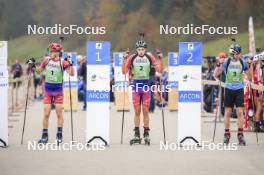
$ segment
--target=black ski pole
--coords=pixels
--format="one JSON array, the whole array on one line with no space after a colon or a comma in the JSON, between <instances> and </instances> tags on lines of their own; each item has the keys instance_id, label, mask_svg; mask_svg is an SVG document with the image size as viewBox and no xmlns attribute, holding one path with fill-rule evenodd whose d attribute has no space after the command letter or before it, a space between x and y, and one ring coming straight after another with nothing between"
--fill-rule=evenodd
<instances>
[{"instance_id":1,"label":"black ski pole","mask_svg":"<svg viewBox=\"0 0 264 175\"><path fill-rule=\"evenodd\" d=\"M125 109L125 96L126 82L126 73L125 76L124 86L123 97L123 105L122 116L122 120L121 135L121 144L123 144L123 133L124 123Z\"/></svg>"},{"instance_id":2,"label":"black ski pole","mask_svg":"<svg viewBox=\"0 0 264 175\"><path fill-rule=\"evenodd\" d=\"M24 114L23 127L22 132L21 145L23 144L23 140L25 128L26 121L27 109L28 102L29 90L30 81L31 79L29 74L28 79L27 90L26 101L25 105Z\"/></svg>"},{"instance_id":3,"label":"black ski pole","mask_svg":"<svg viewBox=\"0 0 264 175\"><path fill-rule=\"evenodd\" d=\"M218 114L221 109L221 107L218 112L219 104L220 103L221 103L220 99L221 101L220 97L221 93L221 87L222 89L221 84L221 79L222 75L221 73L219 84L219 86L220 90L219 88L218 99L218 105L216 107L216 111L214 123L214 127L213 138L213 142L214 142L216 131L217 122L217 118Z\"/></svg>"},{"instance_id":4,"label":"black ski pole","mask_svg":"<svg viewBox=\"0 0 264 175\"><path fill-rule=\"evenodd\" d=\"M123 99L123 104L122 119L121 134L121 144L123 144L123 132L124 124L125 110L125 98L126 92L125 94L126 86L126 77L127 73L125 72L124 82L124 86ZM125 59L127 59L127 56L128 58L130 51L129 53L129 49L127 49L126 54L126 58Z\"/></svg>"},{"instance_id":5,"label":"black ski pole","mask_svg":"<svg viewBox=\"0 0 264 175\"><path fill-rule=\"evenodd\" d=\"M73 120L72 105L72 101L71 88L70 73L69 76L69 86L70 100L70 108L71 122L71 129L72 143L74 139L73 138ZM60 44L62 44L62 42L63 42L65 38L62 36L60 36L59 40L60 38ZM60 64L62 67L61 63L61 59L59 59L60 60ZM61 55L62 57L62 52ZM62 72L63 74L63 69Z\"/></svg>"},{"instance_id":6,"label":"black ski pole","mask_svg":"<svg viewBox=\"0 0 264 175\"><path fill-rule=\"evenodd\" d=\"M162 75L163 71L162 71L160 79L160 83L161 93L160 98L161 96L161 103L162 117L163 132L164 145L165 143L166 145L166 139L165 124L164 110L163 105L163 95L162 80Z\"/></svg>"},{"instance_id":7,"label":"black ski pole","mask_svg":"<svg viewBox=\"0 0 264 175\"><path fill-rule=\"evenodd\" d=\"M29 64L30 68L29 66L28 79L27 90L26 100L24 112L23 128L22 129L21 146L23 143L24 134L26 122L27 109L28 103L29 92L29 89L32 73L32 66L34 66ZM35 61L36 60L32 58L33 64Z\"/></svg>"},{"instance_id":8,"label":"black ski pole","mask_svg":"<svg viewBox=\"0 0 264 175\"><path fill-rule=\"evenodd\" d=\"M72 98L71 89L71 85L70 74L69 77L69 86L70 100L70 108L71 122L71 127L72 139L72 143L74 139L73 134L73 119L72 104Z\"/></svg>"}]
</instances>

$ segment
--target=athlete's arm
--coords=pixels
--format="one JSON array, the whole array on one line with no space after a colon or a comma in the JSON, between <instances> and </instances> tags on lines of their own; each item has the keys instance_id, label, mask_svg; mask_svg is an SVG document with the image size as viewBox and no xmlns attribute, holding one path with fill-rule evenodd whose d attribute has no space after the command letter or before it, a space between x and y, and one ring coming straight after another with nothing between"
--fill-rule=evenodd
<instances>
[{"instance_id":1,"label":"athlete's arm","mask_svg":"<svg viewBox=\"0 0 264 175\"><path fill-rule=\"evenodd\" d=\"M252 62L249 67L248 74L248 80L252 81L253 79L253 78L254 72L253 74L254 70L254 67Z\"/></svg>"},{"instance_id":2,"label":"athlete's arm","mask_svg":"<svg viewBox=\"0 0 264 175\"><path fill-rule=\"evenodd\" d=\"M222 74L221 66L216 66L215 70L214 71L214 75L215 79L219 79L221 74Z\"/></svg>"},{"instance_id":3,"label":"athlete's arm","mask_svg":"<svg viewBox=\"0 0 264 175\"><path fill-rule=\"evenodd\" d=\"M248 64L244 61L243 60L244 67L244 71L243 69L245 76L246 74L247 79L249 79L249 81L252 77L251 70L250 72Z\"/></svg>"},{"instance_id":4,"label":"athlete's arm","mask_svg":"<svg viewBox=\"0 0 264 175\"><path fill-rule=\"evenodd\" d=\"M67 68L66 71L70 76L74 76L74 70L72 66L71 66Z\"/></svg>"},{"instance_id":5,"label":"athlete's arm","mask_svg":"<svg viewBox=\"0 0 264 175\"><path fill-rule=\"evenodd\" d=\"M156 65L156 71L160 73L164 72L163 71L163 55L161 52L157 54L158 57ZM154 61L155 63L155 59L154 57Z\"/></svg>"},{"instance_id":6,"label":"athlete's arm","mask_svg":"<svg viewBox=\"0 0 264 175\"><path fill-rule=\"evenodd\" d=\"M131 64L131 62L133 55L128 56L130 55L126 55L123 57L122 66L122 73L124 74L128 74L126 73L130 70Z\"/></svg>"},{"instance_id":7,"label":"athlete's arm","mask_svg":"<svg viewBox=\"0 0 264 175\"><path fill-rule=\"evenodd\" d=\"M35 69L38 74L41 74L42 72L45 68L48 63L48 59L47 58L43 58L45 59L41 62L40 66L37 66L36 69Z\"/></svg>"},{"instance_id":8,"label":"athlete's arm","mask_svg":"<svg viewBox=\"0 0 264 175\"><path fill-rule=\"evenodd\" d=\"M214 75L215 79L220 79L220 77L222 73L226 68L227 64L227 60L229 59L226 59L223 64L219 63L220 64L217 63L214 71Z\"/></svg>"}]
</instances>

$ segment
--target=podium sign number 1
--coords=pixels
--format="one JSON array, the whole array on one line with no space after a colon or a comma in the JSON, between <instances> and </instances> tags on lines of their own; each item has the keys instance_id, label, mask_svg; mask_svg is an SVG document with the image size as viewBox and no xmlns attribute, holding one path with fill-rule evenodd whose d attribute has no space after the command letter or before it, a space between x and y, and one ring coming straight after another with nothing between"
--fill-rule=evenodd
<instances>
[{"instance_id":1,"label":"podium sign number 1","mask_svg":"<svg viewBox=\"0 0 264 175\"><path fill-rule=\"evenodd\" d=\"M109 121L110 113L109 109L110 91L110 42L104 42L88 41L87 44L87 86L86 84L87 89L86 93L87 109L86 114L87 118L86 125L87 126L86 131L86 142L89 144L98 143L102 143L108 146L109 142L109 137L110 119Z\"/></svg>"}]
</instances>

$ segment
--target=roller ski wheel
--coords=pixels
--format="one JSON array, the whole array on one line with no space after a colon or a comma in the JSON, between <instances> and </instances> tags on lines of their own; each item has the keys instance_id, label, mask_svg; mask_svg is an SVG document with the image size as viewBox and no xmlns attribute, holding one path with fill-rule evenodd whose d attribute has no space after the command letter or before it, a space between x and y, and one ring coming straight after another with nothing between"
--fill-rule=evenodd
<instances>
[{"instance_id":1,"label":"roller ski wheel","mask_svg":"<svg viewBox=\"0 0 264 175\"><path fill-rule=\"evenodd\" d=\"M150 146L150 139L148 138L144 138L145 145Z\"/></svg>"},{"instance_id":2,"label":"roller ski wheel","mask_svg":"<svg viewBox=\"0 0 264 175\"><path fill-rule=\"evenodd\" d=\"M41 139L38 141L38 144L44 144L48 143L48 135L42 135Z\"/></svg>"},{"instance_id":3,"label":"roller ski wheel","mask_svg":"<svg viewBox=\"0 0 264 175\"><path fill-rule=\"evenodd\" d=\"M130 144L131 146L135 144L141 144L141 140L142 140L140 137L140 132L139 128L135 127L137 128L134 128L134 133L135 131L134 136L134 137L131 141L130 139Z\"/></svg>"},{"instance_id":4,"label":"roller ski wheel","mask_svg":"<svg viewBox=\"0 0 264 175\"><path fill-rule=\"evenodd\" d=\"M63 142L63 140L62 133L58 133L56 136L57 147L58 146Z\"/></svg>"},{"instance_id":5,"label":"roller ski wheel","mask_svg":"<svg viewBox=\"0 0 264 175\"><path fill-rule=\"evenodd\" d=\"M228 145L230 141L230 136L231 138L230 134L224 134L224 139L223 143L226 145Z\"/></svg>"},{"instance_id":6,"label":"roller ski wheel","mask_svg":"<svg viewBox=\"0 0 264 175\"><path fill-rule=\"evenodd\" d=\"M135 138L131 140L130 139L130 144L131 146L137 144L141 144L142 139L140 138Z\"/></svg>"},{"instance_id":7,"label":"roller ski wheel","mask_svg":"<svg viewBox=\"0 0 264 175\"><path fill-rule=\"evenodd\" d=\"M149 132L149 128L144 128L144 134L143 134L145 145L148 145L149 147L150 143Z\"/></svg>"},{"instance_id":8,"label":"roller ski wheel","mask_svg":"<svg viewBox=\"0 0 264 175\"><path fill-rule=\"evenodd\" d=\"M144 139L145 145L148 145L149 147L150 143L149 133L144 133Z\"/></svg>"},{"instance_id":9,"label":"roller ski wheel","mask_svg":"<svg viewBox=\"0 0 264 175\"><path fill-rule=\"evenodd\" d=\"M241 146L246 146L246 142L244 138L244 135L242 134L240 134L236 137L238 137L238 145Z\"/></svg>"}]
</instances>

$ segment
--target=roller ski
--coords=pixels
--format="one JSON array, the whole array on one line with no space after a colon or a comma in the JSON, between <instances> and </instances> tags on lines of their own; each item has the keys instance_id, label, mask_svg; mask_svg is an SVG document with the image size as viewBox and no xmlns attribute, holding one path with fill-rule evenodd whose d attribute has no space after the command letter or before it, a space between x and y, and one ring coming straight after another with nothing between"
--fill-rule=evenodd
<instances>
[{"instance_id":1,"label":"roller ski","mask_svg":"<svg viewBox=\"0 0 264 175\"><path fill-rule=\"evenodd\" d=\"M149 133L149 129L144 129L144 134L143 134L145 145L148 145L149 147L150 143Z\"/></svg>"},{"instance_id":2,"label":"roller ski","mask_svg":"<svg viewBox=\"0 0 264 175\"><path fill-rule=\"evenodd\" d=\"M130 140L130 145L139 144L141 144L141 140L142 140L140 137L140 133L139 128L135 128L134 130L135 134L134 133L134 138Z\"/></svg>"},{"instance_id":3,"label":"roller ski","mask_svg":"<svg viewBox=\"0 0 264 175\"><path fill-rule=\"evenodd\" d=\"M48 143L48 134L47 133L43 133L41 138L38 142L38 144L44 144Z\"/></svg>"},{"instance_id":4,"label":"roller ski","mask_svg":"<svg viewBox=\"0 0 264 175\"><path fill-rule=\"evenodd\" d=\"M63 142L63 138L62 133L57 133L56 137L56 141L58 146Z\"/></svg>"},{"instance_id":5,"label":"roller ski","mask_svg":"<svg viewBox=\"0 0 264 175\"><path fill-rule=\"evenodd\" d=\"M224 135L224 139L223 143L226 145L228 145L230 141L230 134L225 133Z\"/></svg>"},{"instance_id":6,"label":"roller ski","mask_svg":"<svg viewBox=\"0 0 264 175\"><path fill-rule=\"evenodd\" d=\"M242 134L238 134L237 139L238 137L238 145L242 146L246 146L246 141L245 143L244 135Z\"/></svg>"},{"instance_id":7,"label":"roller ski","mask_svg":"<svg viewBox=\"0 0 264 175\"><path fill-rule=\"evenodd\" d=\"M56 138L57 146L59 146L63 141L62 128L63 127L58 127Z\"/></svg>"}]
</instances>

